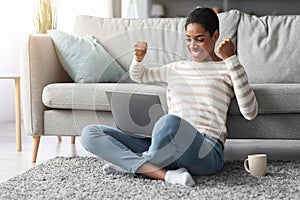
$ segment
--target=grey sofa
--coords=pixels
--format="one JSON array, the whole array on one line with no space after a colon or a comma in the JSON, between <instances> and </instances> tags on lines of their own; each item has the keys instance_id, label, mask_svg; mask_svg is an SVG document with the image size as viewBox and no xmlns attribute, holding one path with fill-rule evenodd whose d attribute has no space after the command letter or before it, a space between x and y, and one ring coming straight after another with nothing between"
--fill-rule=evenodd
<instances>
[{"instance_id":1,"label":"grey sofa","mask_svg":"<svg viewBox=\"0 0 300 200\"><path fill-rule=\"evenodd\" d=\"M254 121L247 121L241 116L235 99L233 99L228 112L228 138L251 139L300 139L300 33L300 16L272 16L258 17L245 14L235 10L219 14L221 34L220 39L224 37L231 37L236 47L236 52L248 75L250 83L256 95L259 105L258 115ZM83 126L93 123L115 126L105 94L105 90L114 90L147 93L152 93L160 95L166 113L167 111L165 100L165 87L161 85L143 85L134 83L128 79L123 80L117 83L96 83L82 84L74 83L61 66L52 41L49 35L30 35L26 44L25 62L21 69L22 74L21 79L24 125L26 134L33 136L33 147L32 162L36 161L40 136L80 136ZM149 45L149 50L144 62L148 67L159 66L167 63L190 58L185 45L184 28L185 18L141 19L105 19L89 16L77 16L73 35L82 36L88 33L95 36L105 48L127 71L133 57L133 45L135 41L140 40L147 41Z\"/></svg>"}]
</instances>

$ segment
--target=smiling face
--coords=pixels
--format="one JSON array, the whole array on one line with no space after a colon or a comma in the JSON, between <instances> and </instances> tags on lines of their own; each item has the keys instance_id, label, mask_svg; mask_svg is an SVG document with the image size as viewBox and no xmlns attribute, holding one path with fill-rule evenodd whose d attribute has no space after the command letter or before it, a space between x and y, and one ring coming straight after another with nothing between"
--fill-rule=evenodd
<instances>
[{"instance_id":1,"label":"smiling face","mask_svg":"<svg viewBox=\"0 0 300 200\"><path fill-rule=\"evenodd\" d=\"M219 36L219 32L217 29L215 32L212 36L210 34L201 24L197 23L191 23L186 26L186 44L191 54L193 60L197 62L216 61L220 60L219 59L216 55L214 51L215 44Z\"/></svg>"}]
</instances>

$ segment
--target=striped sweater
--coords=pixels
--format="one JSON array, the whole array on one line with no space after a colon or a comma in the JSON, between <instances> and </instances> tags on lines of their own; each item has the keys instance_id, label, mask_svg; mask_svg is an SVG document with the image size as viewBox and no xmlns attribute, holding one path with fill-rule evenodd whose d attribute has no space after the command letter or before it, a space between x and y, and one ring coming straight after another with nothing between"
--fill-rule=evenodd
<instances>
[{"instance_id":1,"label":"striped sweater","mask_svg":"<svg viewBox=\"0 0 300 200\"><path fill-rule=\"evenodd\" d=\"M156 82L163 82L167 83L166 98L167 96L168 113L179 116L193 125L198 131L220 139L221 141L225 142L227 136L226 121L228 108L232 97L235 95L241 112L246 119L251 120L255 118L257 114L257 108L258 106L254 92L249 85L247 75L242 64L241 66L238 59L235 55L223 61L217 62L205 62L181 61L172 63L159 67L145 68L142 62L138 62L133 59L129 72L130 76L132 80L139 83Z\"/></svg>"}]
</instances>

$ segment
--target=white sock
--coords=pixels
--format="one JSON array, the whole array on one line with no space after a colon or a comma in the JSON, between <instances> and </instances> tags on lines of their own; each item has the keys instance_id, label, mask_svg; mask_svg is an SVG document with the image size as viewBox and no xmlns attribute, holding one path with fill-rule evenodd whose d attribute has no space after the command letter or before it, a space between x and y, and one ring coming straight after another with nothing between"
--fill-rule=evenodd
<instances>
[{"instance_id":1,"label":"white sock","mask_svg":"<svg viewBox=\"0 0 300 200\"><path fill-rule=\"evenodd\" d=\"M130 173L130 172L118 166L111 163L107 163L109 164L106 164L102 167L103 173L107 175L115 173Z\"/></svg>"},{"instance_id":2,"label":"white sock","mask_svg":"<svg viewBox=\"0 0 300 200\"><path fill-rule=\"evenodd\" d=\"M165 178L165 182L167 182L173 184L180 184L186 186L191 187L195 185L195 183L192 177L189 173L185 168L179 168L181 169L173 170L168 170L166 173Z\"/></svg>"}]
</instances>

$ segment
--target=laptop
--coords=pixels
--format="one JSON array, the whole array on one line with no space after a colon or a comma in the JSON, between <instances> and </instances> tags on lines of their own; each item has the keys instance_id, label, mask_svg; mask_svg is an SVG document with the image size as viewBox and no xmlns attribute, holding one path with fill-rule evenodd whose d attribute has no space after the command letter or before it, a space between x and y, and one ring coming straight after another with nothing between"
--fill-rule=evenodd
<instances>
[{"instance_id":1,"label":"laptop","mask_svg":"<svg viewBox=\"0 0 300 200\"><path fill-rule=\"evenodd\" d=\"M153 128L155 124L164 114L164 112L158 95L121 92L113 91L106 91L106 95L111 107L112 114L116 125L119 129L131 135L142 137L151 137Z\"/></svg>"}]
</instances>

